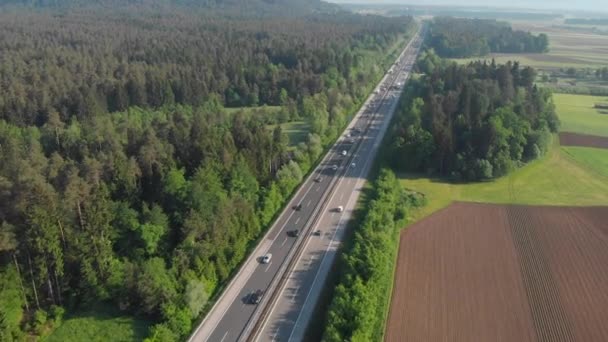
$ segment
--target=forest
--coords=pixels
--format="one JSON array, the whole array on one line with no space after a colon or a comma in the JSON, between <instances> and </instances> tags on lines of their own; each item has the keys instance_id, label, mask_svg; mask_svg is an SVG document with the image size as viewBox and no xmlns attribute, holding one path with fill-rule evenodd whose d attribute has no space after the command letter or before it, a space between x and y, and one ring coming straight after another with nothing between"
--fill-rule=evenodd
<instances>
[{"instance_id":1,"label":"forest","mask_svg":"<svg viewBox=\"0 0 608 342\"><path fill-rule=\"evenodd\" d=\"M537 72L531 67L521 68L517 62L500 65L478 61L467 65L461 65L441 59L431 49L420 56L417 66L425 75L418 80L411 82L403 98L397 122L392 133L392 164L397 170L420 172L450 177L457 181L476 181L500 177L517 167L544 154L551 145L552 133L558 132L559 124L550 92L533 84Z\"/></svg>"},{"instance_id":2,"label":"forest","mask_svg":"<svg viewBox=\"0 0 608 342\"><path fill-rule=\"evenodd\" d=\"M385 57L394 44L402 42L413 25L411 18L385 18L344 14L265 18L207 15L203 12L175 8L151 15L150 8L121 10L71 10L9 11L0 13L0 340L9 341L44 335L68 313L101 302L154 322L147 341L183 341L212 298L240 263L253 243L267 228L302 179L363 100L390 62ZM293 147L279 124L296 120L309 122L310 130L307 140ZM253 110L229 110L225 107L257 107ZM265 105L281 106L279 111L265 111Z\"/></svg>"},{"instance_id":3,"label":"forest","mask_svg":"<svg viewBox=\"0 0 608 342\"><path fill-rule=\"evenodd\" d=\"M536 36L528 32L512 29L508 23L494 20L472 19L448 17L435 17L432 21L426 43L428 47L433 48L440 57L449 58L463 58L475 56L483 56L489 53L540 53L548 51L549 43L548 36L543 33Z\"/></svg>"}]
</instances>

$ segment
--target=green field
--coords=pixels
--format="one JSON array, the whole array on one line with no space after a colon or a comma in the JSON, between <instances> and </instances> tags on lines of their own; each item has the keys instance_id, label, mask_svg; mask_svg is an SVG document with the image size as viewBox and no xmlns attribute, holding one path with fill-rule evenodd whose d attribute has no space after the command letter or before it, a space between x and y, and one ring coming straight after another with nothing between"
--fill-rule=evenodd
<instances>
[{"instance_id":1,"label":"green field","mask_svg":"<svg viewBox=\"0 0 608 342\"><path fill-rule=\"evenodd\" d=\"M604 114L597 109L593 108L594 104L599 102L608 103L608 97L603 97L582 95L560 94L554 94L553 98L556 106L556 110L561 122L561 131L604 136L608 136L608 113Z\"/></svg>"},{"instance_id":2,"label":"green field","mask_svg":"<svg viewBox=\"0 0 608 342\"><path fill-rule=\"evenodd\" d=\"M562 152L582 166L594 172L601 177L605 177L608 178L608 149L604 149L583 147L562 147Z\"/></svg>"},{"instance_id":3,"label":"green field","mask_svg":"<svg viewBox=\"0 0 608 342\"><path fill-rule=\"evenodd\" d=\"M117 342L126 342L141 341L148 335L148 323L142 320L138 320L128 316L121 316L117 313L107 308L101 307L86 313L82 313L68 317L51 335L43 339L44 342L75 342L86 341L91 342L95 341L104 342L108 341Z\"/></svg>"},{"instance_id":4,"label":"green field","mask_svg":"<svg viewBox=\"0 0 608 342\"><path fill-rule=\"evenodd\" d=\"M420 210L413 218L418 219L428 215L448 205L453 201L463 201L541 205L608 205L608 152L596 149L582 148L560 148L557 142L548 155L513 172L508 176L493 181L477 183L459 184L407 174L400 175L403 185L409 189L423 193L427 196L428 205ZM602 160L602 166L594 165L598 160Z\"/></svg>"}]
</instances>

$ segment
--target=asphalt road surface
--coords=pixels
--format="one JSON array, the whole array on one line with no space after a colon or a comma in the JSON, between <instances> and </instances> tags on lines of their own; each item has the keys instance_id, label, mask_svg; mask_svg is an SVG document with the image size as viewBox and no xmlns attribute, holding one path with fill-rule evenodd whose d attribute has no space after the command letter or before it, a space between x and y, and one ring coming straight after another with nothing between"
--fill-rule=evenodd
<instances>
[{"instance_id":1,"label":"asphalt road surface","mask_svg":"<svg viewBox=\"0 0 608 342\"><path fill-rule=\"evenodd\" d=\"M188 341L237 341L245 339L249 332L246 328L251 326L264 309L271 313L257 336L259 340L294 341L300 340L314 306L319 290L343 233L344 226L350 215L381 140L418 51L419 41L417 35L404 51L390 72L386 74L382 81L351 122L346 130L317 167L303 183L289 204L229 284L210 312ZM274 305L266 307L273 290L271 284L284 274L287 264L300 244L305 244L294 269L288 271L289 279L280 289ZM266 291L260 304L252 304L252 294L258 290ZM270 252L273 256L268 264L262 263L260 258ZM298 229L298 237L289 233ZM318 236L311 232L322 230ZM338 207L345 208L340 213Z\"/></svg>"}]
</instances>

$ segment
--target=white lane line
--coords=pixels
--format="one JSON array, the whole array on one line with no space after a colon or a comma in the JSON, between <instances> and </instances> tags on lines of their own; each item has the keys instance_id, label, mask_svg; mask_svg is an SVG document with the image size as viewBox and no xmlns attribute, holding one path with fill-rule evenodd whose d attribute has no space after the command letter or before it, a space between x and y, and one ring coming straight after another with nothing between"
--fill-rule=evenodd
<instances>
[{"instance_id":1,"label":"white lane line","mask_svg":"<svg viewBox=\"0 0 608 342\"><path fill-rule=\"evenodd\" d=\"M223 336L221 340L219 341L222 342L223 342L227 336L229 331L227 331Z\"/></svg>"},{"instance_id":2,"label":"white lane line","mask_svg":"<svg viewBox=\"0 0 608 342\"><path fill-rule=\"evenodd\" d=\"M286 236L283 242L282 241L281 247L284 246L284 245L288 239Z\"/></svg>"},{"instance_id":3,"label":"white lane line","mask_svg":"<svg viewBox=\"0 0 608 342\"><path fill-rule=\"evenodd\" d=\"M311 201L310 199L307 203L306 207L309 207L311 203Z\"/></svg>"},{"instance_id":4,"label":"white lane line","mask_svg":"<svg viewBox=\"0 0 608 342\"><path fill-rule=\"evenodd\" d=\"M321 188L319 185L316 189L316 193L317 191L318 193Z\"/></svg>"},{"instance_id":5,"label":"white lane line","mask_svg":"<svg viewBox=\"0 0 608 342\"><path fill-rule=\"evenodd\" d=\"M341 193L339 200L341 203L344 197L344 193Z\"/></svg>"},{"instance_id":6,"label":"white lane line","mask_svg":"<svg viewBox=\"0 0 608 342\"><path fill-rule=\"evenodd\" d=\"M301 286L298 286L293 293L291 300L292 303L294 303L297 295L299 291L300 287Z\"/></svg>"},{"instance_id":7,"label":"white lane line","mask_svg":"<svg viewBox=\"0 0 608 342\"><path fill-rule=\"evenodd\" d=\"M273 342L277 340L276 339L279 334L280 328L278 329L277 330L273 336L271 341Z\"/></svg>"},{"instance_id":8,"label":"white lane line","mask_svg":"<svg viewBox=\"0 0 608 342\"><path fill-rule=\"evenodd\" d=\"M302 217L298 217L296 221L295 220L295 224L296 226L299 222L301 218Z\"/></svg>"},{"instance_id":9,"label":"white lane line","mask_svg":"<svg viewBox=\"0 0 608 342\"><path fill-rule=\"evenodd\" d=\"M264 272L267 272L269 269L272 263L271 261L266 268Z\"/></svg>"}]
</instances>

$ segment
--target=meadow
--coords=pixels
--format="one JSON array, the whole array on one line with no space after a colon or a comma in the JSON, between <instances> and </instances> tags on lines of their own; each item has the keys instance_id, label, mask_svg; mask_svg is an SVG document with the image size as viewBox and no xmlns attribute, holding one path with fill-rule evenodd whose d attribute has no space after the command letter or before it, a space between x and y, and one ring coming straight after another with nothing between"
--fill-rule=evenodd
<instances>
[{"instance_id":1,"label":"meadow","mask_svg":"<svg viewBox=\"0 0 608 342\"><path fill-rule=\"evenodd\" d=\"M428 204L412 216L412 220L417 220L449 205L454 201L464 201L507 204L507 203L533 205L571 205L575 206L608 205L608 167L606 163L608 152L596 149L572 147L562 148L556 141L553 147L546 156L530 163L506 176L492 181L473 183L453 183L440 179L426 177L422 175L404 174L399 175L403 186L407 189L425 194ZM603 160L603 166L594 164L598 160Z\"/></svg>"},{"instance_id":2,"label":"meadow","mask_svg":"<svg viewBox=\"0 0 608 342\"><path fill-rule=\"evenodd\" d=\"M556 93L553 96L556 107L556 111L561 121L561 131L602 136L608 136L608 114L593 107L597 103L608 103L608 97L565 94L560 94Z\"/></svg>"}]
</instances>

